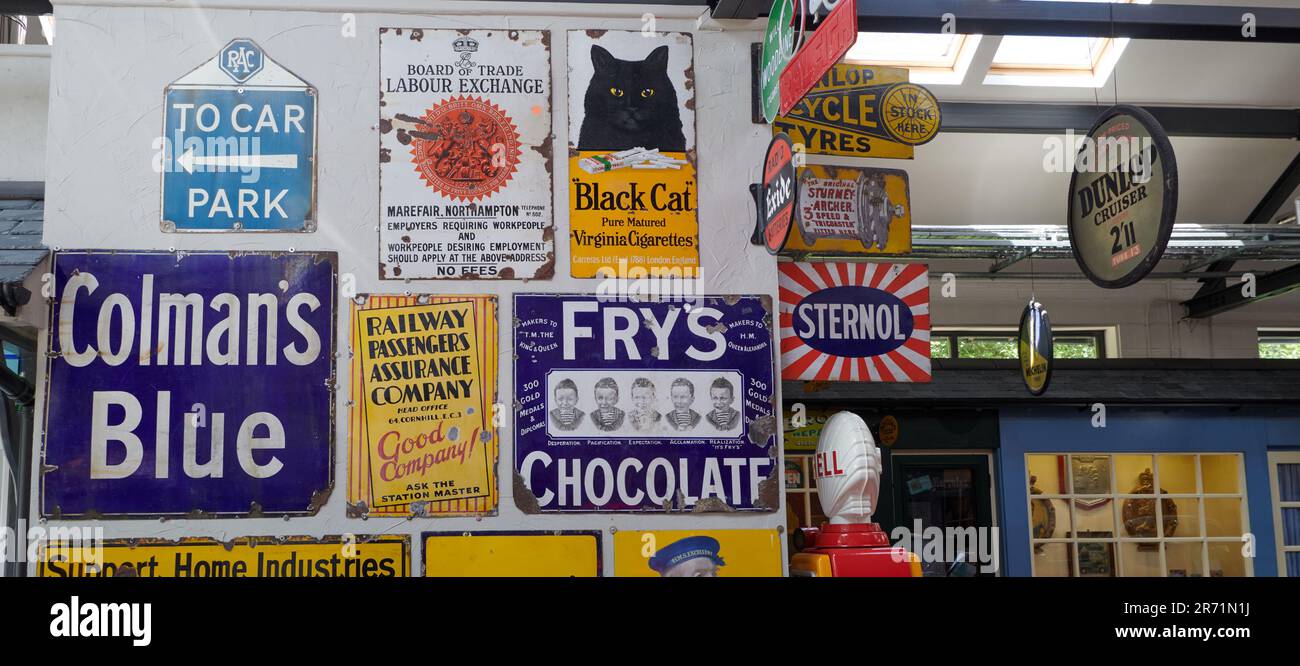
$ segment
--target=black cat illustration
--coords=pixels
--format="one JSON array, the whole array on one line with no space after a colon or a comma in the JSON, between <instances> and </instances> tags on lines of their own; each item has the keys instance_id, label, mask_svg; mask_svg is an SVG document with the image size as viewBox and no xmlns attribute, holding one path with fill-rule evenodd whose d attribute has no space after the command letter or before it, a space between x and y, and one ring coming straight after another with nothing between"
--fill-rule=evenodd
<instances>
[{"instance_id":1,"label":"black cat illustration","mask_svg":"<svg viewBox=\"0 0 1300 666\"><path fill-rule=\"evenodd\" d=\"M667 73L669 50L667 45L658 47L640 62L617 59L601 46L593 45L591 51L594 70L584 101L585 114L578 142L578 150L616 151L639 147L667 152L684 152L686 148L676 91Z\"/></svg>"}]
</instances>

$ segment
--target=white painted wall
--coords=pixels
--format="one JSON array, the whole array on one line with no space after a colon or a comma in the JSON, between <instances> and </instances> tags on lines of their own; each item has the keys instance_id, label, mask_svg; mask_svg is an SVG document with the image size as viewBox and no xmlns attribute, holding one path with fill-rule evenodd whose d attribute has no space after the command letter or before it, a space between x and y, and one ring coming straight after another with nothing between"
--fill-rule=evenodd
<instances>
[{"instance_id":1,"label":"white painted wall","mask_svg":"<svg viewBox=\"0 0 1300 666\"><path fill-rule=\"evenodd\" d=\"M48 106L51 47L42 45L22 45L0 44L0 141L0 181L40 181L44 179L46 151L46 121Z\"/></svg>"},{"instance_id":2,"label":"white painted wall","mask_svg":"<svg viewBox=\"0 0 1300 666\"><path fill-rule=\"evenodd\" d=\"M101 6L55 3L59 31L52 63L45 241L50 248L213 249L223 250L292 249L338 251L340 273L355 273L358 292L493 293L500 298L501 400L512 400L512 292L594 292L597 281L569 279L566 163L555 161L556 279L540 282L379 281L378 276L378 27L551 29L555 146L567 146L565 31L571 28L641 29L645 6L409 2L397 6L422 13L355 13L356 37L341 35L345 11L279 11L262 2L224 3L253 9L192 9L105 2ZM160 176L151 169L153 139L161 132L164 86L212 56L232 37L252 37L270 56L319 88L318 231L310 234L164 234L159 229ZM764 127L749 122L749 44L761 38L758 32L696 30L697 8L656 8L658 31L694 31L699 154L701 263L708 293L776 294L775 259L747 242L754 220L745 183L756 178L767 140ZM339 349L345 356L338 365L335 490L318 515L310 518L61 522L66 525L103 525L106 537L218 537L271 534L397 533L413 535L412 572L418 576L422 554L417 534L426 530L598 529L604 532L605 571L612 572L612 529L774 528L785 523L785 513L659 516L521 514L512 494L513 437L505 431L498 469L500 496L499 516L490 518L346 519L347 308L341 303L337 320ZM537 12L601 12L602 17L535 16ZM32 498L32 516L39 513L38 497ZM37 409L36 424L44 423L43 409Z\"/></svg>"}]
</instances>

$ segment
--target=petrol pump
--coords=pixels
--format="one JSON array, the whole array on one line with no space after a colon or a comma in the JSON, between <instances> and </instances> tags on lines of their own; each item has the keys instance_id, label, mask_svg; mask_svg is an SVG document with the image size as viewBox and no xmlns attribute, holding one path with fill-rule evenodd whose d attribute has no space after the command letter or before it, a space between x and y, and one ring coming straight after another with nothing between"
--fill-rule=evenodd
<instances>
[{"instance_id":1,"label":"petrol pump","mask_svg":"<svg viewBox=\"0 0 1300 666\"><path fill-rule=\"evenodd\" d=\"M861 417L849 412L840 412L833 415L823 427L814 458L817 490L823 511L829 521L818 528L803 529L804 548L792 558L790 569L791 576L831 577L918 577L922 575L919 557L903 548L891 546L883 529L872 521L879 493L882 468L880 454L868 427Z\"/></svg>"}]
</instances>

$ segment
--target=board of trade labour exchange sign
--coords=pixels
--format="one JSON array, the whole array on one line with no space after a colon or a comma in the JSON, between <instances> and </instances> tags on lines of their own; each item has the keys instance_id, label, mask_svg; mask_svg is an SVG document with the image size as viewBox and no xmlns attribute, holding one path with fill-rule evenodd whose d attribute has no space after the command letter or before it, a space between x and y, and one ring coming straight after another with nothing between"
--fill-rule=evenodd
<instances>
[{"instance_id":1,"label":"board of trade labour exchange sign","mask_svg":"<svg viewBox=\"0 0 1300 666\"><path fill-rule=\"evenodd\" d=\"M41 515L59 517L184 515L195 511L218 516L313 514L330 492L332 482L336 255L332 253L281 253L68 251L55 253L52 268L55 292L49 325L46 422L41 485Z\"/></svg>"},{"instance_id":2,"label":"board of trade labour exchange sign","mask_svg":"<svg viewBox=\"0 0 1300 666\"><path fill-rule=\"evenodd\" d=\"M924 87L909 83L906 69L837 64L785 115L778 117L773 123L773 133L785 131L796 144L803 144L806 154L912 159L914 146L929 142L937 135L941 124L940 107L934 96Z\"/></svg>"},{"instance_id":3,"label":"board of trade labour exchange sign","mask_svg":"<svg viewBox=\"0 0 1300 666\"><path fill-rule=\"evenodd\" d=\"M214 57L166 87L162 149L162 231L248 231L296 232L315 231L316 92L313 87L268 57L258 45L249 39L233 39Z\"/></svg>"}]
</instances>

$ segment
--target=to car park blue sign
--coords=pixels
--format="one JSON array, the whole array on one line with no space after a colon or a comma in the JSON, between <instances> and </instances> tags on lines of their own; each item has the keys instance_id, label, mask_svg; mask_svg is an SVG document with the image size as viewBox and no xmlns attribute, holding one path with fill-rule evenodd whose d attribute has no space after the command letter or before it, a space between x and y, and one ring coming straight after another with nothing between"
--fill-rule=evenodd
<instances>
[{"instance_id":1,"label":"to car park blue sign","mask_svg":"<svg viewBox=\"0 0 1300 666\"><path fill-rule=\"evenodd\" d=\"M165 88L162 196L162 227L164 231L314 231L315 223L316 89L267 57L252 39L234 39L217 56Z\"/></svg>"},{"instance_id":2,"label":"to car park blue sign","mask_svg":"<svg viewBox=\"0 0 1300 666\"><path fill-rule=\"evenodd\" d=\"M281 253L69 251L56 253L53 264L55 295L51 309L46 416L41 486L41 515L55 517L202 515L310 514L328 497L332 483L336 255L332 253Z\"/></svg>"}]
</instances>

